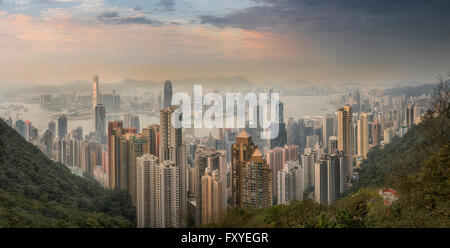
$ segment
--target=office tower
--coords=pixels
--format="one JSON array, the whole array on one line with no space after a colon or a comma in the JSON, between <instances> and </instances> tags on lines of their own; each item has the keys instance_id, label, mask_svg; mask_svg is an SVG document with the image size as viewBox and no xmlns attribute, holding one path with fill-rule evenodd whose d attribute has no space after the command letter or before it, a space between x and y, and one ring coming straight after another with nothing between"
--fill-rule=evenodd
<instances>
[{"instance_id":1,"label":"office tower","mask_svg":"<svg viewBox=\"0 0 450 248\"><path fill-rule=\"evenodd\" d=\"M313 187L314 185L314 173L315 153L307 152L309 153L302 154L301 157L301 163L303 167L304 171L304 177L302 181L303 183L303 190L307 190Z\"/></svg>"},{"instance_id":2,"label":"office tower","mask_svg":"<svg viewBox=\"0 0 450 248\"><path fill-rule=\"evenodd\" d=\"M315 166L314 173L315 177L314 181L315 181L314 187L315 191L315 199L318 203L323 204L327 204L328 200L328 174L327 172L328 160L319 160L313 165Z\"/></svg>"},{"instance_id":3,"label":"office tower","mask_svg":"<svg viewBox=\"0 0 450 248\"><path fill-rule=\"evenodd\" d=\"M105 106L101 104L100 104L96 106L95 107L95 136L97 140L100 144L106 144L106 115Z\"/></svg>"},{"instance_id":4,"label":"office tower","mask_svg":"<svg viewBox=\"0 0 450 248\"><path fill-rule=\"evenodd\" d=\"M376 119L372 125L372 145L374 146L378 146L380 145L381 137L381 125L379 123L377 119Z\"/></svg>"},{"instance_id":5,"label":"office tower","mask_svg":"<svg viewBox=\"0 0 450 248\"><path fill-rule=\"evenodd\" d=\"M407 105L405 109L405 122L404 122L407 127L411 127L414 123L415 118L414 115L414 104L411 104L411 103Z\"/></svg>"},{"instance_id":6,"label":"office tower","mask_svg":"<svg viewBox=\"0 0 450 248\"><path fill-rule=\"evenodd\" d=\"M352 143L352 111L351 106L346 105L342 108L338 110L338 150L344 152L344 161L346 169L346 177L349 178L352 176L353 169L352 152L353 154Z\"/></svg>"},{"instance_id":7,"label":"office tower","mask_svg":"<svg viewBox=\"0 0 450 248\"><path fill-rule=\"evenodd\" d=\"M155 124L154 125L150 125L146 128L143 128L142 133L143 136L146 141L145 153L149 153L157 157L159 157L160 137L160 126Z\"/></svg>"},{"instance_id":8,"label":"office tower","mask_svg":"<svg viewBox=\"0 0 450 248\"><path fill-rule=\"evenodd\" d=\"M186 179L187 162L186 147L183 143L182 136L182 128L175 128L172 124L172 115L178 106L169 106L160 111L160 146L159 157L162 162L167 160L173 162L179 170L178 178L179 196L178 202L180 203L179 219L182 220L181 226L185 226L185 222L187 214ZM182 116L178 116L175 118L179 118L179 121L182 121Z\"/></svg>"},{"instance_id":9,"label":"office tower","mask_svg":"<svg viewBox=\"0 0 450 248\"><path fill-rule=\"evenodd\" d=\"M224 178L219 174L219 170L214 170L209 167L205 169L204 175L201 178L201 200L202 204L201 213L201 224L217 223L221 221L224 217L226 213L227 207L226 198L226 194L224 194L226 187L226 181L223 181Z\"/></svg>"},{"instance_id":10,"label":"office tower","mask_svg":"<svg viewBox=\"0 0 450 248\"><path fill-rule=\"evenodd\" d=\"M180 210L181 203L180 200L179 182L180 174L180 168L174 162L166 161L160 162L158 158L150 154L145 154L137 159L136 195L137 215L137 227L165 228L166 227L181 227Z\"/></svg>"},{"instance_id":11,"label":"office tower","mask_svg":"<svg viewBox=\"0 0 450 248\"><path fill-rule=\"evenodd\" d=\"M299 146L299 150L302 154L306 146L306 140L305 127L305 123L304 119L299 119L297 123L298 133L298 140L296 146L297 144Z\"/></svg>"},{"instance_id":12,"label":"office tower","mask_svg":"<svg viewBox=\"0 0 450 248\"><path fill-rule=\"evenodd\" d=\"M323 128L322 126L323 132L323 136L322 134L323 140L323 148L327 149L328 147L328 141L331 136L333 136L334 132L333 127L333 116L331 115L325 115L323 119Z\"/></svg>"},{"instance_id":13,"label":"office tower","mask_svg":"<svg viewBox=\"0 0 450 248\"><path fill-rule=\"evenodd\" d=\"M26 138L25 123L23 120L16 120L15 124L15 128L18 133L23 137Z\"/></svg>"},{"instance_id":14,"label":"office tower","mask_svg":"<svg viewBox=\"0 0 450 248\"><path fill-rule=\"evenodd\" d=\"M124 123L125 127L130 128L136 128L136 129L139 134L140 130L140 124L139 117L138 115L134 115L129 113L125 113L124 118Z\"/></svg>"},{"instance_id":15,"label":"office tower","mask_svg":"<svg viewBox=\"0 0 450 248\"><path fill-rule=\"evenodd\" d=\"M78 140L82 140L83 138L83 128L79 126L80 127L75 128L77 129L71 130L71 135L73 139Z\"/></svg>"},{"instance_id":16,"label":"office tower","mask_svg":"<svg viewBox=\"0 0 450 248\"><path fill-rule=\"evenodd\" d=\"M95 112L95 107L100 103L99 94L99 82L98 75L94 75L93 77L92 84L92 103L93 109Z\"/></svg>"},{"instance_id":17,"label":"office tower","mask_svg":"<svg viewBox=\"0 0 450 248\"><path fill-rule=\"evenodd\" d=\"M278 190L277 194L278 204L287 204L295 200L303 200L303 182L304 172L303 167L299 164L299 160L294 161L289 161L284 164L282 170L279 171L278 174L277 186Z\"/></svg>"},{"instance_id":18,"label":"office tower","mask_svg":"<svg viewBox=\"0 0 450 248\"><path fill-rule=\"evenodd\" d=\"M244 130L236 137L236 142L232 147L232 161L231 165L232 181L232 205L234 208L247 206L252 207L264 208L272 205L272 194L271 190L272 179L269 167L264 160L262 154L254 144L249 134Z\"/></svg>"},{"instance_id":19,"label":"office tower","mask_svg":"<svg viewBox=\"0 0 450 248\"><path fill-rule=\"evenodd\" d=\"M338 149L338 140L336 136L331 136L330 138L329 136L328 145L328 152L329 154L333 154L337 153Z\"/></svg>"},{"instance_id":20,"label":"office tower","mask_svg":"<svg viewBox=\"0 0 450 248\"><path fill-rule=\"evenodd\" d=\"M56 136L56 124L53 120L49 122L48 125L48 130L51 132L53 140Z\"/></svg>"},{"instance_id":21,"label":"office tower","mask_svg":"<svg viewBox=\"0 0 450 248\"><path fill-rule=\"evenodd\" d=\"M294 142L296 141L298 133L297 122L295 122L294 118L290 117L287 124L287 144L292 145L290 144L295 144Z\"/></svg>"},{"instance_id":22,"label":"office tower","mask_svg":"<svg viewBox=\"0 0 450 248\"><path fill-rule=\"evenodd\" d=\"M140 123L139 116L137 115L133 115L132 117L131 115L130 124L132 128L136 128L137 132L140 133Z\"/></svg>"},{"instance_id":23,"label":"office tower","mask_svg":"<svg viewBox=\"0 0 450 248\"><path fill-rule=\"evenodd\" d=\"M58 118L58 139L64 139L67 134L67 117L64 115L60 115Z\"/></svg>"},{"instance_id":24,"label":"office tower","mask_svg":"<svg viewBox=\"0 0 450 248\"><path fill-rule=\"evenodd\" d=\"M353 105L355 109L354 111L356 112L360 112L361 111L360 96L360 92L357 90L356 90L353 95Z\"/></svg>"},{"instance_id":25,"label":"office tower","mask_svg":"<svg viewBox=\"0 0 450 248\"><path fill-rule=\"evenodd\" d=\"M172 85L170 81L165 81L164 86L164 105L163 107L165 108L171 105L172 97Z\"/></svg>"},{"instance_id":26,"label":"office tower","mask_svg":"<svg viewBox=\"0 0 450 248\"><path fill-rule=\"evenodd\" d=\"M343 180L344 182L344 174L340 172L342 167L340 163L344 160L340 154L333 154L329 156L328 155L327 166L327 187L328 185L327 194L328 198L327 200L328 204L331 204L336 201L340 193L343 193L344 187Z\"/></svg>"},{"instance_id":27,"label":"office tower","mask_svg":"<svg viewBox=\"0 0 450 248\"><path fill-rule=\"evenodd\" d=\"M283 102L279 101L278 104L278 111L276 114L278 118L275 122L271 123L270 127L271 131L275 132L276 129L278 129L278 135L274 137L271 137L270 142L270 149L274 149L276 147L281 147L287 144L287 138L286 123L284 123L284 106Z\"/></svg>"},{"instance_id":28,"label":"office tower","mask_svg":"<svg viewBox=\"0 0 450 248\"><path fill-rule=\"evenodd\" d=\"M41 142L44 146L44 152L48 158L52 159L52 152L53 140L53 136L52 132L48 129L47 129L44 134Z\"/></svg>"},{"instance_id":29,"label":"office tower","mask_svg":"<svg viewBox=\"0 0 450 248\"><path fill-rule=\"evenodd\" d=\"M236 139L237 135L238 135L236 131L232 129L224 129L224 143L226 154L227 162L231 162L232 153L231 152L232 145L233 145Z\"/></svg>"},{"instance_id":30,"label":"office tower","mask_svg":"<svg viewBox=\"0 0 450 248\"><path fill-rule=\"evenodd\" d=\"M357 134L357 144L358 149L357 154L360 155L364 156L368 153L369 147L369 127L368 123L367 114L365 113L361 113L358 120L357 125L358 123Z\"/></svg>"}]
</instances>

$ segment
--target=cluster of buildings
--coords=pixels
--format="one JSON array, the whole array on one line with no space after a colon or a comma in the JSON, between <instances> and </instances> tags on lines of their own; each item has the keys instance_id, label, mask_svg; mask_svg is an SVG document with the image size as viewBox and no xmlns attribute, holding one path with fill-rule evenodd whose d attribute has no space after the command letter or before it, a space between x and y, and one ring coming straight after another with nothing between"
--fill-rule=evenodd
<instances>
[{"instance_id":1,"label":"cluster of buildings","mask_svg":"<svg viewBox=\"0 0 450 248\"><path fill-rule=\"evenodd\" d=\"M284 123L283 103L279 101L279 121L271 125L278 125L279 135L271 140L263 140L259 136L262 127L235 129L218 129L219 137L198 138L190 134L190 129L176 128L172 125L172 118L183 118L174 114L178 106L171 106L172 84L167 80L164 85L164 103L160 108L160 123L140 128L138 116L126 114L123 120L105 122L106 110L99 92L98 76L94 76L92 91L92 110L95 116L95 132L83 136L83 128L67 131L67 116L60 115L57 122L50 122L44 134L40 137L29 121L17 120L14 126L20 134L40 147L49 158L67 165L74 173L93 178L106 188L117 188L128 191L137 211L137 227L182 227L220 222L229 209L245 207L265 208L277 204L287 204L296 200L312 199L321 204L331 204L349 187L357 175L354 171L372 147L387 144L396 136L401 136L414 124L420 121L422 97L388 96L377 90L368 91L362 98L358 91L340 98L341 109L323 116L312 116L296 120L292 117ZM43 102L50 100L44 97Z\"/></svg>"}]
</instances>

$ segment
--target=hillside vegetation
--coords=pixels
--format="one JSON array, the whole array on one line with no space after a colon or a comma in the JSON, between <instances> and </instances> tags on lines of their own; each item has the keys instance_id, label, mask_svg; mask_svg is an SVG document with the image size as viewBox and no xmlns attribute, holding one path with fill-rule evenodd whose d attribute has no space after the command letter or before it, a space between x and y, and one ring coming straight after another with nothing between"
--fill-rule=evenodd
<instances>
[{"instance_id":1,"label":"hillside vegetation","mask_svg":"<svg viewBox=\"0 0 450 248\"><path fill-rule=\"evenodd\" d=\"M0 227L134 227L135 217L135 210L126 192L117 190L105 190L95 181L79 177L73 174L62 163L56 163L47 158L39 149L27 141L4 122L0 119Z\"/></svg>"}]
</instances>

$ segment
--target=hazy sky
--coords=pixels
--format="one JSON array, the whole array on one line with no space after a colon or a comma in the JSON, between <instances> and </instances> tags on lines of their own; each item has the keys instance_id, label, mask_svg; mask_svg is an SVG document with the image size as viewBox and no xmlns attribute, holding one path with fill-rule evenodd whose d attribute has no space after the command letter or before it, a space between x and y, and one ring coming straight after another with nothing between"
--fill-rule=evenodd
<instances>
[{"instance_id":1,"label":"hazy sky","mask_svg":"<svg viewBox=\"0 0 450 248\"><path fill-rule=\"evenodd\" d=\"M255 82L273 81L304 80L320 83L361 82L365 83L431 80L439 73L447 73L450 69L450 1L446 0L157 0L126 1L114 0L0 0L0 84L59 84L79 79L90 80L93 74L99 74L101 81L118 81L125 78L157 80L176 79L199 76L226 76L243 75Z\"/></svg>"}]
</instances>

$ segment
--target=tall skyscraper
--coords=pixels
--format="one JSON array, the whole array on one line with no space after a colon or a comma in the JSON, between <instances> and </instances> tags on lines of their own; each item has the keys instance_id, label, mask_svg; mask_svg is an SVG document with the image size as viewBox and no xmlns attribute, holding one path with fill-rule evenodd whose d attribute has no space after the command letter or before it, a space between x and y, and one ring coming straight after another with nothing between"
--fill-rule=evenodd
<instances>
[{"instance_id":1,"label":"tall skyscraper","mask_svg":"<svg viewBox=\"0 0 450 248\"><path fill-rule=\"evenodd\" d=\"M338 150L338 140L336 136L331 136L330 138L329 136L328 145L328 153L331 154L336 153Z\"/></svg>"},{"instance_id":2,"label":"tall skyscraper","mask_svg":"<svg viewBox=\"0 0 450 248\"><path fill-rule=\"evenodd\" d=\"M154 125L150 125L146 128L143 128L142 133L143 136L146 141L145 153L149 153L157 157L159 157L160 142L160 126L155 124Z\"/></svg>"},{"instance_id":3,"label":"tall skyscraper","mask_svg":"<svg viewBox=\"0 0 450 248\"><path fill-rule=\"evenodd\" d=\"M120 150L120 136L124 133L123 126L123 121L117 121L111 122L111 120L108 124L108 136L109 168L109 184L110 188L115 188L120 186L119 179L119 170L120 172L119 163L121 155Z\"/></svg>"},{"instance_id":4,"label":"tall skyscraper","mask_svg":"<svg viewBox=\"0 0 450 248\"><path fill-rule=\"evenodd\" d=\"M227 172L226 165L226 158L224 153L216 151L215 149L207 148L203 146L198 146L195 152L193 183L194 188L192 193L196 200L196 224L200 224L204 223L203 216L204 199L202 185L202 177L206 176L205 172L208 168L210 171L209 176L212 176L213 172L217 171L215 176L217 181L223 182L220 193L220 199L226 199L226 176ZM225 206L221 206L221 208L226 208L226 204Z\"/></svg>"},{"instance_id":5,"label":"tall skyscraper","mask_svg":"<svg viewBox=\"0 0 450 248\"><path fill-rule=\"evenodd\" d=\"M48 129L52 134L52 138L55 139L56 135L56 124L53 120L49 122L48 125Z\"/></svg>"},{"instance_id":6,"label":"tall skyscraper","mask_svg":"<svg viewBox=\"0 0 450 248\"><path fill-rule=\"evenodd\" d=\"M264 208L272 205L272 181L271 172L263 157L262 153L257 149L252 140L250 135L244 130L237 136L235 143L232 148L232 203L233 207L242 207L246 206Z\"/></svg>"},{"instance_id":7,"label":"tall skyscraper","mask_svg":"<svg viewBox=\"0 0 450 248\"><path fill-rule=\"evenodd\" d=\"M187 214L186 175L187 168L186 147L183 143L182 128L175 128L172 124L172 115L179 106L169 106L160 111L160 145L159 158L161 162L169 161L174 163L179 171L178 176L179 197L180 219L183 223L179 224L184 227ZM176 117L181 121L182 115Z\"/></svg>"},{"instance_id":8,"label":"tall skyscraper","mask_svg":"<svg viewBox=\"0 0 450 248\"><path fill-rule=\"evenodd\" d=\"M315 199L318 203L323 204L327 204L328 200L328 174L327 172L328 160L320 160L315 163L315 167L314 171L315 175L315 187L314 185L315 193Z\"/></svg>"},{"instance_id":9,"label":"tall skyscraper","mask_svg":"<svg viewBox=\"0 0 450 248\"><path fill-rule=\"evenodd\" d=\"M372 145L375 146L379 146L381 141L381 126L378 121L377 119L373 122L372 127Z\"/></svg>"},{"instance_id":10,"label":"tall skyscraper","mask_svg":"<svg viewBox=\"0 0 450 248\"><path fill-rule=\"evenodd\" d=\"M414 104L411 104L411 103L407 105L405 109L405 122L404 122L407 127L411 127L414 123L415 118L414 115Z\"/></svg>"},{"instance_id":11,"label":"tall skyscraper","mask_svg":"<svg viewBox=\"0 0 450 248\"><path fill-rule=\"evenodd\" d=\"M301 201L303 198L303 194L304 190L302 182L304 177L304 173L303 166L299 164L299 159L294 161L289 161L284 164L282 170L278 171L277 184L278 204L286 204L291 202L296 199Z\"/></svg>"},{"instance_id":12,"label":"tall skyscraper","mask_svg":"<svg viewBox=\"0 0 450 248\"><path fill-rule=\"evenodd\" d=\"M331 136L333 136L334 132L333 127L333 116L331 115L325 115L323 119L323 136L322 134L323 140L323 148L328 148L328 141ZM329 153L329 150L328 151Z\"/></svg>"},{"instance_id":13,"label":"tall skyscraper","mask_svg":"<svg viewBox=\"0 0 450 248\"><path fill-rule=\"evenodd\" d=\"M360 155L364 156L368 153L369 147L369 128L367 114L365 113L361 113L358 120L357 137L357 144L358 149L357 154Z\"/></svg>"},{"instance_id":14,"label":"tall skyscraper","mask_svg":"<svg viewBox=\"0 0 450 248\"><path fill-rule=\"evenodd\" d=\"M342 108L338 110L338 150L344 152L344 162L346 170L346 177L349 178L352 176L353 166L352 155L353 151L352 146L352 111L351 106L347 105Z\"/></svg>"},{"instance_id":15,"label":"tall skyscraper","mask_svg":"<svg viewBox=\"0 0 450 248\"><path fill-rule=\"evenodd\" d=\"M67 117L64 115L60 115L58 118L58 139L64 139L67 133Z\"/></svg>"},{"instance_id":16,"label":"tall skyscraper","mask_svg":"<svg viewBox=\"0 0 450 248\"><path fill-rule=\"evenodd\" d=\"M93 109L95 112L95 108L99 103L99 80L98 75L94 75L93 77L92 84L92 103Z\"/></svg>"},{"instance_id":17,"label":"tall skyscraper","mask_svg":"<svg viewBox=\"0 0 450 248\"><path fill-rule=\"evenodd\" d=\"M102 144L106 144L106 115L105 106L101 104L98 104L95 108L95 135L98 142Z\"/></svg>"},{"instance_id":18,"label":"tall skyscraper","mask_svg":"<svg viewBox=\"0 0 450 248\"><path fill-rule=\"evenodd\" d=\"M283 102L279 101L278 104L278 113L275 114L278 116L278 120L276 122L272 123L271 124L271 130L275 130L278 129L278 135L274 137L271 137L270 142L270 149L274 149L276 147L281 147L287 144L287 138L286 123L284 123L284 106Z\"/></svg>"},{"instance_id":19,"label":"tall skyscraper","mask_svg":"<svg viewBox=\"0 0 450 248\"><path fill-rule=\"evenodd\" d=\"M169 106L171 105L172 97L172 85L170 81L165 81L164 86L164 108Z\"/></svg>"}]
</instances>

